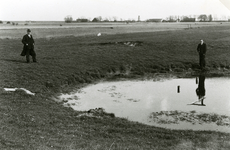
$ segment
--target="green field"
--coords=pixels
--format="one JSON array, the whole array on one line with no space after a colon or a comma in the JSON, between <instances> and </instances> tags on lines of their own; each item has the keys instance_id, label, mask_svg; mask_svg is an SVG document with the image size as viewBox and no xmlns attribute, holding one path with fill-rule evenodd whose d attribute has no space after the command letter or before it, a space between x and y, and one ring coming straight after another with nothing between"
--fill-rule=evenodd
<instances>
[{"instance_id":1,"label":"green field","mask_svg":"<svg viewBox=\"0 0 230 150\"><path fill-rule=\"evenodd\" d=\"M85 85L103 80L146 78L151 78L170 75L182 77L190 77L195 75L199 72L198 59L196 48L201 38L207 43L208 48L207 55L207 67L206 72L207 76L229 76L230 68L230 32L228 23L192 24L192 28L188 28L188 24L135 24L122 24L82 25L68 27L62 26L63 27L50 26L49 28L44 25L18 26L19 27L2 25L0 31L0 73L0 149L102 149L181 149L230 149L230 135L225 133L221 133L210 131L170 130L144 125L139 123L131 122L123 118L115 118L105 114L99 118L83 116L79 117L80 112L62 106L62 102L57 102L53 100L61 93L67 93L76 90ZM37 55L38 63L33 63L27 64L24 57L20 56L22 48L21 38L26 33L26 28L31 28L36 43L35 48ZM2 89L6 87L12 87L25 88L37 94L34 96L29 96L22 91L10 92L6 92ZM128 42L133 43L140 43L135 46L126 45ZM103 36L95 36L100 32Z\"/></svg>"}]
</instances>

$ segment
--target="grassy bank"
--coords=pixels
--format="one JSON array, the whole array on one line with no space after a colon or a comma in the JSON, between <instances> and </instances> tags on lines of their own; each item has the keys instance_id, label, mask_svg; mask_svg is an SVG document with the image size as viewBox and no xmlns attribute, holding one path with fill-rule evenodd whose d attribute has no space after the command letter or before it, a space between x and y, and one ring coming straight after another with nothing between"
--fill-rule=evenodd
<instances>
[{"instance_id":1,"label":"grassy bank","mask_svg":"<svg viewBox=\"0 0 230 150\"><path fill-rule=\"evenodd\" d=\"M0 145L1 149L109 149L221 149L229 149L230 145L230 138L229 134L210 132L180 131L168 130L131 122L124 119L105 116L101 118L93 118L85 116L79 117L80 112L76 112L69 108L66 108L51 99L60 92L70 92L77 86L102 79L118 77L127 78L133 78L147 76L154 76L157 74L184 74L190 76L194 74L199 69L198 64L198 55L195 48L202 37L208 45L207 58L207 69L206 73L210 75L228 75L230 63L230 55L229 51L230 47L230 32L228 26L206 27L174 31L151 32L103 35L99 37L95 36L82 36L78 37L70 36L63 36L52 38L35 38L38 63L33 63L27 64L24 57L19 56L22 49L22 45L20 39L1 39L0 42L0 73L0 85L1 89L0 94L0 112L1 116L0 125ZM22 87L36 93L35 97L27 95L21 91L10 93L3 90L4 87ZM135 47L130 45L133 44L137 43Z\"/></svg>"}]
</instances>

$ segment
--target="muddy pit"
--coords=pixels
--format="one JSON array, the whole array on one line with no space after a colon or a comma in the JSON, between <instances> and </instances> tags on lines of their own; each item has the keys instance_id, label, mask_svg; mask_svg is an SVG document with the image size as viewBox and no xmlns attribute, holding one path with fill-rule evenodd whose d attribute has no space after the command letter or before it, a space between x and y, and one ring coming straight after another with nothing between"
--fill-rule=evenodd
<instances>
[{"instance_id":1,"label":"muddy pit","mask_svg":"<svg viewBox=\"0 0 230 150\"><path fill-rule=\"evenodd\" d=\"M207 78L204 76L199 76L195 78L177 79L163 79L159 81L150 80L140 81L127 81L103 82L87 86L75 93L67 95L61 95L60 99L64 102L64 106L71 107L75 110L84 111L89 111L84 114L93 117L98 117L98 110L107 116L115 117L121 117L126 118L131 121L135 121L149 125L173 129L209 130L225 132L230 133L230 92L229 94L230 86L230 78Z\"/></svg>"},{"instance_id":2,"label":"muddy pit","mask_svg":"<svg viewBox=\"0 0 230 150\"><path fill-rule=\"evenodd\" d=\"M143 42L141 41L121 41L117 42L113 42L99 43L94 43L90 45L124 45L132 47L141 46L143 45Z\"/></svg>"}]
</instances>

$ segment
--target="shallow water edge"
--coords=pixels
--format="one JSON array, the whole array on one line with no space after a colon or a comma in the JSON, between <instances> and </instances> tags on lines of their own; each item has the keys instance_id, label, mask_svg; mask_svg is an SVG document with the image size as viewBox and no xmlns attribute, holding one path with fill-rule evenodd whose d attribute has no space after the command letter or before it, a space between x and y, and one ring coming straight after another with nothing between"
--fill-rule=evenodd
<instances>
[{"instance_id":1,"label":"shallow water edge","mask_svg":"<svg viewBox=\"0 0 230 150\"><path fill-rule=\"evenodd\" d=\"M213 86L218 87L216 80L217 79L221 87L219 90L226 94L225 98L229 96L225 90L230 88L228 84L224 89L223 83L228 83L223 80L228 80L229 78L208 78L206 84L208 101L207 98L203 104L199 101L200 99L195 90L200 86L197 82L197 78L181 79L169 78L171 79L154 78L154 80L145 80L139 81L135 80L131 81L103 82L85 87L75 93L68 95L63 95L59 98L64 101L64 105L79 111L86 111L97 108L103 108L106 112L115 114L115 116L120 117L127 118L128 120L135 121L151 125L175 129L179 127L179 129L208 130L229 131L229 118L224 118L224 116L229 115L228 108L230 107L228 102L227 103L220 103L218 107L214 108L217 106L215 102L216 96L211 94L217 92L213 91ZM161 112L163 111L180 111L184 113L176 114L177 118L183 114L194 111L198 111L198 115L207 114L212 114L206 116L206 121L197 119L197 115L189 120L184 121L179 120L172 122L172 118L164 117L163 123L155 120L150 120L151 113ZM178 93L178 85L180 85L180 93ZM217 118L223 118L219 119L213 120L213 116ZM188 117L182 115L183 119ZM170 96L166 94L170 92ZM224 110L222 106L226 106ZM170 86L166 85L170 83ZM140 92L140 91L144 89L144 91ZM168 91L165 93L162 91ZM157 117L163 117L158 115ZM209 121L211 118L213 121Z\"/></svg>"}]
</instances>

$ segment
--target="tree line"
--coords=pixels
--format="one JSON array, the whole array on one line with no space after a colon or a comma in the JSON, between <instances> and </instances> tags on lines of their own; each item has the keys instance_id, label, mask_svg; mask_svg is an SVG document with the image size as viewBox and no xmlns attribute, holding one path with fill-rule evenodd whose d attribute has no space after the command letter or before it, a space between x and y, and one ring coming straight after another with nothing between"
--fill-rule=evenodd
<instances>
[{"instance_id":1,"label":"tree line","mask_svg":"<svg viewBox=\"0 0 230 150\"><path fill-rule=\"evenodd\" d=\"M194 15L194 16L189 15L191 16L171 16L167 17L164 21L163 19L163 22L193 22L197 21L204 22L209 22L213 21L213 17L210 13L210 15L202 14L198 16Z\"/></svg>"},{"instance_id":2,"label":"tree line","mask_svg":"<svg viewBox=\"0 0 230 150\"><path fill-rule=\"evenodd\" d=\"M134 22L137 20L133 19L122 20L124 19L120 18L119 20L119 18L115 16L111 17L107 17L103 18L102 16L95 17L91 20L90 18L84 18L86 17L77 18L75 21L72 17L72 16L69 15L65 17L64 20L66 23L77 22Z\"/></svg>"},{"instance_id":3,"label":"tree line","mask_svg":"<svg viewBox=\"0 0 230 150\"><path fill-rule=\"evenodd\" d=\"M170 16L163 19L148 19L144 21L147 22L193 22L197 21L202 22L209 22L221 20L220 21L226 20L224 21L230 21L230 17L229 20L227 16L218 17L210 14L208 15L204 14L200 14L202 15L198 15L182 16ZM65 22L69 23L74 22L135 22L139 20L131 19L123 20L121 17L119 20L119 18L115 16L111 17L106 17L104 18L101 16L96 17L91 20L90 18L84 18L86 17L77 18L75 21L70 14L64 18Z\"/></svg>"}]
</instances>

